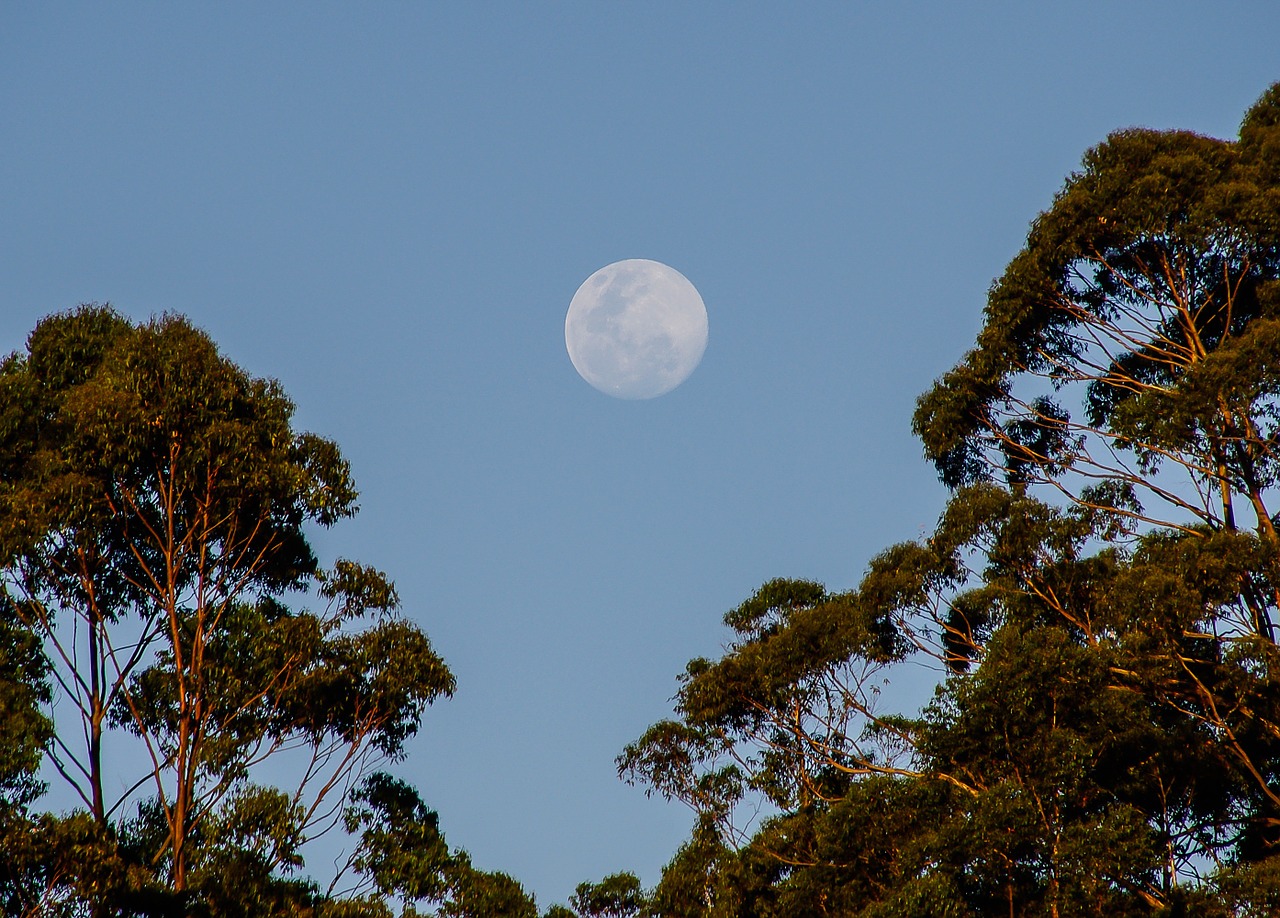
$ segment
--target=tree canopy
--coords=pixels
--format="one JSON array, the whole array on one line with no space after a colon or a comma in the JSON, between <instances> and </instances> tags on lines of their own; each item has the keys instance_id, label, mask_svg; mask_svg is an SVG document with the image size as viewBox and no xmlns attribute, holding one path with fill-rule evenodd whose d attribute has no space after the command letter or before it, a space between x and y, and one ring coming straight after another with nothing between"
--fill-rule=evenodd
<instances>
[{"instance_id":1,"label":"tree canopy","mask_svg":"<svg viewBox=\"0 0 1280 918\"><path fill-rule=\"evenodd\" d=\"M514 879L473 869L466 852L450 850L416 791L378 769L401 758L428 704L453 692L454 678L419 627L401 613L393 582L374 567L343 559L322 567L309 544L309 527L327 527L355 513L357 493L348 466L334 442L291 428L292 404L275 381L251 376L222 356L208 336L177 315L135 325L107 307L87 306L40 321L25 348L0 362L0 850L0 908L12 915L391 915L394 903L430 903L448 915L537 914ZM352 833L348 864L326 891L303 871L305 841L335 828ZM40 761L81 806L67 813L40 812Z\"/></svg>"},{"instance_id":2,"label":"tree canopy","mask_svg":"<svg viewBox=\"0 0 1280 918\"><path fill-rule=\"evenodd\" d=\"M914 427L952 496L933 534L883 551L856 589L837 593L809 581L772 580L724 618L733 636L721 659L693 659L681 677L674 718L652 727L618 759L622 776L694 808L696 827L654 888L618 901L616 914L747 916L1272 915L1280 909L1280 655L1276 642L1280 571L1276 502L1280 473L1280 87L1277 83L1246 115L1236 142L1146 128L1119 131L1088 152L991 290L977 345L919 400ZM888 712L885 681L912 661L934 665L940 681L932 702L918 712ZM772 816L743 823L762 803ZM599 893L625 886L611 877Z\"/></svg>"},{"instance_id":3,"label":"tree canopy","mask_svg":"<svg viewBox=\"0 0 1280 918\"><path fill-rule=\"evenodd\" d=\"M1280 205L1280 83L1251 107L1234 142L1178 131L1122 130L1088 152L990 291L978 343L919 400L913 426L951 496L932 534L882 551L851 591L784 577L768 581L723 619L732 636L720 658L689 661L670 718L651 727L619 756L620 775L695 811L694 828L651 889L625 871L585 884L543 918L801 918L979 918L983 916L1271 916L1280 913L1280 538ZM390 773L430 704L453 693L454 678L379 569L346 559L320 564L307 534L353 515L358 494L336 444L292 428L292 405L275 381L247 375L181 316L134 324L107 307L87 306L40 321L23 351L0 361L0 851L0 907L8 914L538 918L536 903L510 875L475 868L413 786ZM326 888L305 871L306 840L329 830L347 833L348 860ZM919 711L892 710L892 678L921 663L938 679L933 699ZM79 804L66 812L44 811L41 765Z\"/></svg>"}]
</instances>

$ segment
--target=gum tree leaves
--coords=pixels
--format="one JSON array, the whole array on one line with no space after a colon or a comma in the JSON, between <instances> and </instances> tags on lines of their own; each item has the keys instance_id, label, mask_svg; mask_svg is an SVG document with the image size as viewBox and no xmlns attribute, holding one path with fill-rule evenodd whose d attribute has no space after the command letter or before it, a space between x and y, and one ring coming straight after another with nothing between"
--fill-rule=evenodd
<instances>
[{"instance_id":1,"label":"gum tree leaves","mask_svg":"<svg viewBox=\"0 0 1280 918\"><path fill-rule=\"evenodd\" d=\"M681 679L673 718L649 729L618 760L624 776L696 810L695 830L653 889L626 899L627 914L710 916L875 916L1271 914L1280 852L1280 661L1275 629L1280 586L1280 543L1275 532L1280 455L1280 91L1278 83L1248 112L1235 143L1177 131L1122 130L1089 152L992 289L976 346L919 401L914 426L952 497L932 535L879 554L856 590L838 594L806 581L773 580L724 618L733 635L720 659L691 661ZM884 681L912 661L932 666L941 679L933 701L914 714L885 710Z\"/></svg>"},{"instance_id":2,"label":"gum tree leaves","mask_svg":"<svg viewBox=\"0 0 1280 918\"><path fill-rule=\"evenodd\" d=\"M347 560L323 570L309 547L308 527L328 526L355 513L357 495L348 465L333 442L291 428L293 406L275 381L250 376L221 355L206 335L176 315L134 325L107 308L85 307L41 321L26 348L0 364L0 661L7 669L5 730L14 733L10 759L29 770L32 744L42 742L48 759L85 806L86 814L40 828L24 811L13 816L50 843L16 884L13 901L74 902L84 885L57 847L84 833L104 863L117 862L97 907L111 909L147 899L222 913L235 901L319 903L313 883L288 876L301 866L300 843L339 820L346 794L377 762L399 758L428 704L454 690L453 677L420 628L400 614L395 588L380 570ZM262 783L264 763L284 756L295 781L285 789ZM49 733L34 708L52 692L57 732ZM19 781L14 801L28 804L32 795Z\"/></svg>"}]
</instances>

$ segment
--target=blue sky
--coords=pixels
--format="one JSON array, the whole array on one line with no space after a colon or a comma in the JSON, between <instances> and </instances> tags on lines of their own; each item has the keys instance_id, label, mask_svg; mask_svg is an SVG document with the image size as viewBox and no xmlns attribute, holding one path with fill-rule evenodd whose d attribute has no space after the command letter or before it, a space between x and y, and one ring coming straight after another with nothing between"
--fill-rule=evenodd
<instances>
[{"instance_id":1,"label":"blue sky","mask_svg":"<svg viewBox=\"0 0 1280 918\"><path fill-rule=\"evenodd\" d=\"M1280 6L1272 3L777 3L4 4L0 17L0 351L19 349L39 316L87 301L108 302L137 319L168 310L186 314L252 373L279 378L298 405L298 424L339 441L362 487L361 516L319 537L323 554L355 557L386 569L459 678L458 697L433 709L399 773L416 784L478 866L512 872L546 904L564 900L578 881L629 868L651 883L688 828L687 814L618 782L612 761L623 745L665 714L687 658L716 654L726 636L719 617L772 576L797 576L850 588L878 550L930 527L944 499L908 428L914 398L973 341L987 288L1087 147L1131 124L1233 137L1243 112L1280 73ZM671 264L698 287L710 315L710 340L701 366L682 387L654 401L614 401L580 380L564 352L563 319L574 290L598 267L628 257ZM917 698L928 674L908 674L903 698Z\"/></svg>"}]
</instances>

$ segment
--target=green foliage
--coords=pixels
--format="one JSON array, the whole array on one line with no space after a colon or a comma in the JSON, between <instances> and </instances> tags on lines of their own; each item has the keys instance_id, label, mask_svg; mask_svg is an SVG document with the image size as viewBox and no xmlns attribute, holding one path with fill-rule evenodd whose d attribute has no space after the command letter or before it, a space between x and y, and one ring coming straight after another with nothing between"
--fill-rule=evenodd
<instances>
[{"instance_id":1,"label":"green foliage","mask_svg":"<svg viewBox=\"0 0 1280 918\"><path fill-rule=\"evenodd\" d=\"M342 904L302 874L304 841L340 821L347 790L379 761L399 759L429 703L454 691L453 676L421 630L401 614L392 582L377 569L343 559L323 570L309 546L308 527L330 525L355 513L357 494L347 465L335 443L291 428L293 407L276 381L252 377L223 357L205 334L175 315L135 326L108 308L87 306L40 321L25 350L0 362L0 833L8 857L0 872L0 895L6 914L289 915L391 913L384 896L352 895ZM64 817L31 811L41 789L34 777L43 754L85 807ZM518 898L502 877L473 872L460 881L473 914ZM358 865L378 888L388 876L408 876L389 846L365 845ZM260 783L265 761L288 756L298 780L287 788ZM390 785L368 788L365 804L385 804ZM396 896L423 892L399 883Z\"/></svg>"},{"instance_id":2,"label":"green foliage","mask_svg":"<svg viewBox=\"0 0 1280 918\"><path fill-rule=\"evenodd\" d=\"M438 900L446 894L448 884L446 874L453 858L438 827L438 815L426 807L412 787L386 774L378 773L369 777L353 796L353 803L345 813L347 831L361 834L361 845L353 866L369 876L378 890L385 895L398 894L413 900Z\"/></svg>"},{"instance_id":3,"label":"green foliage","mask_svg":"<svg viewBox=\"0 0 1280 918\"><path fill-rule=\"evenodd\" d=\"M381 902L393 897L412 904L405 914L417 914L413 907L421 903L433 908L441 918L538 918L536 904L515 879L503 873L477 870L466 851L450 849L439 829L438 815L427 807L410 785L383 773L375 773L364 781L344 815L347 831L359 834L360 842L351 865L370 881Z\"/></svg>"},{"instance_id":4,"label":"green foliage","mask_svg":"<svg viewBox=\"0 0 1280 918\"><path fill-rule=\"evenodd\" d=\"M33 777L39 765L42 749L50 738L51 724L40 708L52 699L47 662L41 651L39 640L23 626L12 603L0 595L0 710L5 713L0 719L0 821L43 793L43 785Z\"/></svg>"},{"instance_id":5,"label":"green foliage","mask_svg":"<svg viewBox=\"0 0 1280 918\"><path fill-rule=\"evenodd\" d=\"M992 288L977 347L920 399L914 424L945 482L954 485L1002 476L1010 483L1057 483L1073 499L1088 501L1082 489L1101 480L1130 486L1150 508L1129 511L1135 519L1176 525L1189 518L1233 527L1236 500L1251 508L1259 526L1271 532L1266 502L1279 470L1269 444L1277 429L1277 307L1280 303L1280 250L1276 248L1278 200L1273 90L1246 115L1238 144L1185 133L1132 129L1114 134L1087 154L1081 169L1033 225L1026 246ZM1161 470L1194 486L1184 490L1155 478Z\"/></svg>"},{"instance_id":6,"label":"green foliage","mask_svg":"<svg viewBox=\"0 0 1280 918\"><path fill-rule=\"evenodd\" d=\"M458 858L452 871L450 896L441 903L438 911L441 918L539 918L534 900L525 893L519 882L505 873L480 871L472 867L465 854Z\"/></svg>"},{"instance_id":7,"label":"green foliage","mask_svg":"<svg viewBox=\"0 0 1280 918\"><path fill-rule=\"evenodd\" d=\"M580 883L570 901L574 909L584 918L625 918L638 914L645 901L645 897L639 879L632 873L618 873L606 877L598 883Z\"/></svg>"},{"instance_id":8,"label":"green foliage","mask_svg":"<svg viewBox=\"0 0 1280 918\"><path fill-rule=\"evenodd\" d=\"M920 400L914 424L952 497L931 536L892 547L873 560L858 590L836 594L812 582L773 580L724 619L735 635L720 660L694 659L681 678L674 718L655 725L619 757L621 774L696 810L695 831L652 890L626 902L642 915L765 917L793 916L1272 915L1280 908L1280 653L1274 628L1280 605L1280 542L1274 512L1280 466L1280 90L1277 83L1247 115L1236 143L1179 132L1123 130L1089 152L991 291L978 344ZM932 665L943 675L932 702L911 716L881 710L886 677L911 662ZM764 797L773 808L763 822L739 823Z\"/></svg>"}]
</instances>

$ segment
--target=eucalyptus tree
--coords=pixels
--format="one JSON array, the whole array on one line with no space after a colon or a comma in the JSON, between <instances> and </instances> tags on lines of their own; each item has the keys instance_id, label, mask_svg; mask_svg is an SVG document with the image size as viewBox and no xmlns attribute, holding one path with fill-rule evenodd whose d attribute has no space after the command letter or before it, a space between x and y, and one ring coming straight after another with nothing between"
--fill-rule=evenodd
<instances>
[{"instance_id":1,"label":"eucalyptus tree","mask_svg":"<svg viewBox=\"0 0 1280 918\"><path fill-rule=\"evenodd\" d=\"M22 731L5 757L29 757L38 744L86 815L60 824L102 841L101 850L125 866L111 873L123 896L168 896L176 902L206 901L216 887L234 896L313 896L308 882L281 879L301 866L302 841L339 822L352 791L380 762L400 757L427 704L452 692L455 680L422 631L400 613L393 583L372 567L345 560L321 568L308 542L308 526L329 526L355 513L357 493L347 464L332 441L292 429L292 404L275 381L251 376L222 356L207 335L172 314L136 326L108 308L87 306L40 321L22 352L0 362L0 664L24 667L32 695L14 704L33 711L52 696L50 731L38 711L16 721L7 709L4 729ZM44 870L37 910L86 894L66 871ZM270 774L296 776L287 787L262 782L267 760L288 763ZM57 857L45 850L45 869Z\"/></svg>"},{"instance_id":2,"label":"eucalyptus tree","mask_svg":"<svg viewBox=\"0 0 1280 918\"><path fill-rule=\"evenodd\" d=\"M858 589L836 593L808 581L772 580L724 619L733 636L719 660L693 659L681 677L674 718L654 726L619 757L621 774L696 810L696 830L637 908L653 915L800 916L1274 914L1280 899L1280 661L1275 632L1280 574L1275 508L1280 460L1280 83L1247 113L1237 142L1174 131L1125 130L1089 151L990 293L978 344L919 401L914 425L952 496L931 536L892 547L873 560ZM885 681L910 660L932 665L941 678L934 700L918 713L886 710Z\"/></svg>"},{"instance_id":3,"label":"eucalyptus tree","mask_svg":"<svg viewBox=\"0 0 1280 918\"><path fill-rule=\"evenodd\" d=\"M27 818L26 807L41 795L43 787L37 778L42 749L51 735L50 723L43 711L52 696L40 643L20 622L12 605L0 603L0 849L12 854L0 861L0 911L11 914L22 910L28 885L23 859L12 855L31 834L32 826Z\"/></svg>"},{"instance_id":4,"label":"eucalyptus tree","mask_svg":"<svg viewBox=\"0 0 1280 918\"><path fill-rule=\"evenodd\" d=\"M998 479L1014 490L1044 488L1060 500L1117 518L1122 529L1145 537L1148 553L1159 549L1184 580L1205 581L1224 565L1234 567L1232 590L1185 622L1183 646L1159 648L1178 664L1148 688L1157 698L1210 729L1233 766L1249 777L1269 820L1280 819L1280 791L1272 765L1280 732L1280 709L1267 674L1280 660L1277 654L1277 486L1280 478L1280 83L1249 110L1235 143L1182 132L1123 130L1090 152L1049 209L1034 222L1026 245L993 287L977 346L920 401L914 424L944 481L954 486Z\"/></svg>"},{"instance_id":5,"label":"eucalyptus tree","mask_svg":"<svg viewBox=\"0 0 1280 918\"><path fill-rule=\"evenodd\" d=\"M404 916L417 915L416 906L430 907L439 918L538 918L536 903L515 879L505 873L475 868L467 851L450 848L439 828L439 815L425 806L414 787L380 772L369 777L354 796L344 815L347 830L360 839L349 865L361 879L342 896L331 899L322 915L380 916L387 913L383 903L397 899L409 904ZM546 914L555 918L555 906Z\"/></svg>"},{"instance_id":6,"label":"eucalyptus tree","mask_svg":"<svg viewBox=\"0 0 1280 918\"><path fill-rule=\"evenodd\" d=\"M1125 129L1090 151L1049 208L1033 222L1026 245L992 287L978 344L920 400L914 426L945 483L954 486L996 478L1013 486L1046 485L1067 501L1119 511L1136 523L1188 529L1234 530L1246 522L1259 536L1275 539L1274 509L1280 461L1276 448L1280 343L1280 125L1280 89L1273 87L1248 114L1234 143L1180 131ZM1261 608L1255 630L1270 638L1271 623Z\"/></svg>"}]
</instances>

